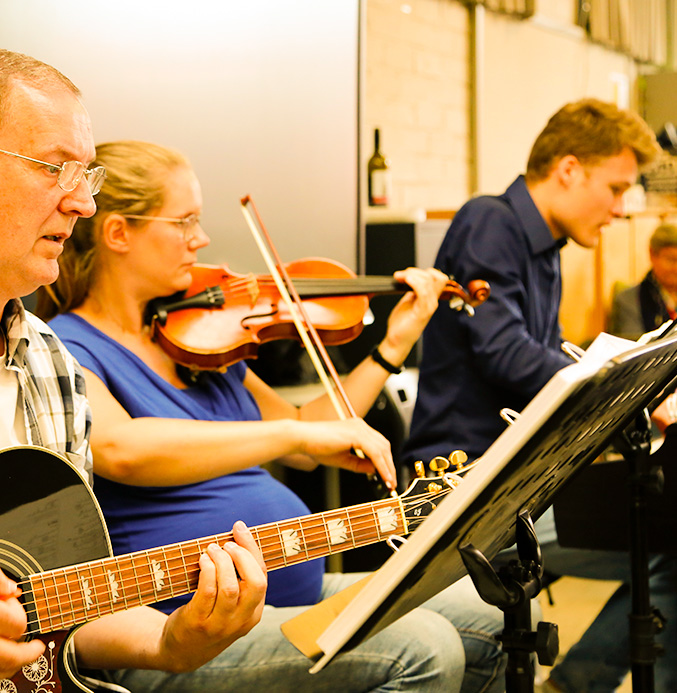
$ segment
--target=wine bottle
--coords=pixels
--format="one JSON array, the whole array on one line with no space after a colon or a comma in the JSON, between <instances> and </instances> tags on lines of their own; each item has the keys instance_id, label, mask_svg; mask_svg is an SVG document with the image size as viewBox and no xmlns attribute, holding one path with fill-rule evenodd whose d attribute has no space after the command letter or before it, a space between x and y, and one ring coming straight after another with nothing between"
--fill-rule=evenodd
<instances>
[{"instance_id":1,"label":"wine bottle","mask_svg":"<svg viewBox=\"0 0 677 693\"><path fill-rule=\"evenodd\" d=\"M368 198L370 206L386 206L390 203L391 189L391 174L389 160L380 152L380 132L378 128L374 130L374 152L368 163Z\"/></svg>"}]
</instances>

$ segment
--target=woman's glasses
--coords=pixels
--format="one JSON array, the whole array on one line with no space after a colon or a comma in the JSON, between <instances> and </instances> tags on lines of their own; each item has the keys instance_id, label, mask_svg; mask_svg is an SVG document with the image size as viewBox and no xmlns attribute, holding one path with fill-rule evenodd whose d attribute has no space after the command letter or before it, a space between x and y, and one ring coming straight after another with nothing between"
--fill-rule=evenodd
<instances>
[{"instance_id":1,"label":"woman's glasses","mask_svg":"<svg viewBox=\"0 0 677 693\"><path fill-rule=\"evenodd\" d=\"M182 230L183 236L183 240L187 243L191 242L197 236L196 229L199 225L200 221L200 215L193 213L181 218L175 218L147 215L121 214L125 218L139 220L151 220L167 222L177 225Z\"/></svg>"}]
</instances>

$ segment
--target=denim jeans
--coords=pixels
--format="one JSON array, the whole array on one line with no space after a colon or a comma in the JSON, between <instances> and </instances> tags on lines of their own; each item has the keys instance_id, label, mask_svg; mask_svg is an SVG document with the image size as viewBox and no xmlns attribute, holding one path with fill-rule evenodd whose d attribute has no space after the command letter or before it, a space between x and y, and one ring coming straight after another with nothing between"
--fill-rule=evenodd
<instances>
[{"instance_id":1,"label":"denim jeans","mask_svg":"<svg viewBox=\"0 0 677 693\"><path fill-rule=\"evenodd\" d=\"M307 673L312 663L285 639L280 630L280 625L308 607L265 608L261 622L244 637L238 640L213 660L194 672L176 675L155 671L127 670L114 673L115 680L135 693L209 693L263 691L299 693L344 693L374 691L497 693L503 691L505 658L495 637L503 628L503 616L499 610L482 602L469 579L464 578L355 648L338 656L318 674ZM326 598L360 578L364 574L326 574L321 597Z\"/></svg>"},{"instance_id":2,"label":"denim jeans","mask_svg":"<svg viewBox=\"0 0 677 693\"><path fill-rule=\"evenodd\" d=\"M554 515L549 511L535 524L543 554L544 567L553 573L591 579L618 580L624 582L607 602L600 613L577 643L569 650L564 658L551 672L551 679L568 693L612 693L621 683L631 666L628 616L631 610L630 569L629 555L624 552L600 551L561 548L554 539ZM649 567L650 577L649 581L651 602L667 619L666 627L656 638L656 643L664 646L666 654L658 659L654 668L656 693L671 693L677 690L677 663L674 656L677 651L677 556L651 556Z\"/></svg>"}]
</instances>

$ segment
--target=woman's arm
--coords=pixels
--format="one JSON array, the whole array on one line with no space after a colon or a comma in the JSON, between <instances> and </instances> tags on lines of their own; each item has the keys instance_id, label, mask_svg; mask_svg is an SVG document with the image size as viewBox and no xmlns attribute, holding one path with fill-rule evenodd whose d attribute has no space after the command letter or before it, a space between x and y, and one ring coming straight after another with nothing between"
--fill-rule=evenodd
<instances>
[{"instance_id":1,"label":"woman's arm","mask_svg":"<svg viewBox=\"0 0 677 693\"><path fill-rule=\"evenodd\" d=\"M406 293L390 313L387 332L378 349L381 355L386 361L394 366L402 365L438 306L439 297L447 283L447 276L435 269L408 268L394 274L395 280L405 283L412 288L411 292ZM370 357L366 357L343 381L343 387L357 415L365 416L383 388L390 373ZM324 395L300 408L300 418L309 421L335 418L336 414L328 397Z\"/></svg>"},{"instance_id":2,"label":"woman's arm","mask_svg":"<svg viewBox=\"0 0 677 693\"><path fill-rule=\"evenodd\" d=\"M379 472L387 483L396 486L394 466L388 441L359 418L346 421L308 422L298 420L298 410L281 398L251 373L246 376L245 383L254 382L254 396L265 398L264 407L270 420L237 422L204 421L147 417L132 419L100 379L85 368L88 396L93 414L91 441L96 473L104 478L132 485L174 485L198 482L291 455L305 455L323 463L365 473ZM363 450L369 459L361 460L350 451L358 448ZM280 418L274 418L274 403L278 405Z\"/></svg>"}]
</instances>

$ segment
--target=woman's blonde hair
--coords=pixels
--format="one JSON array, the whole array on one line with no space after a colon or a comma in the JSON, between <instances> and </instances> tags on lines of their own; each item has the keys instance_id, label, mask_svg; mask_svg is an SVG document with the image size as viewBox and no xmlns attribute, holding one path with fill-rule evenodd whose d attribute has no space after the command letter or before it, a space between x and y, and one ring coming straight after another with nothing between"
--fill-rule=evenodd
<instances>
[{"instance_id":1,"label":"woman's blonde hair","mask_svg":"<svg viewBox=\"0 0 677 693\"><path fill-rule=\"evenodd\" d=\"M106 217L112 213L124 214L147 215L161 209L164 203L166 191L165 183L168 173L179 167L190 165L187 159L178 151L152 143L128 140L100 144L96 149L96 158L91 166L105 166L106 178L100 191L95 198L97 206L96 214L90 218L80 218L75 224L72 236L65 244L63 252L59 259L60 272L57 281L52 285L38 289L36 313L45 320L78 307L87 297L97 268L99 244L102 225ZM139 221L130 223L148 223Z\"/></svg>"}]
</instances>

